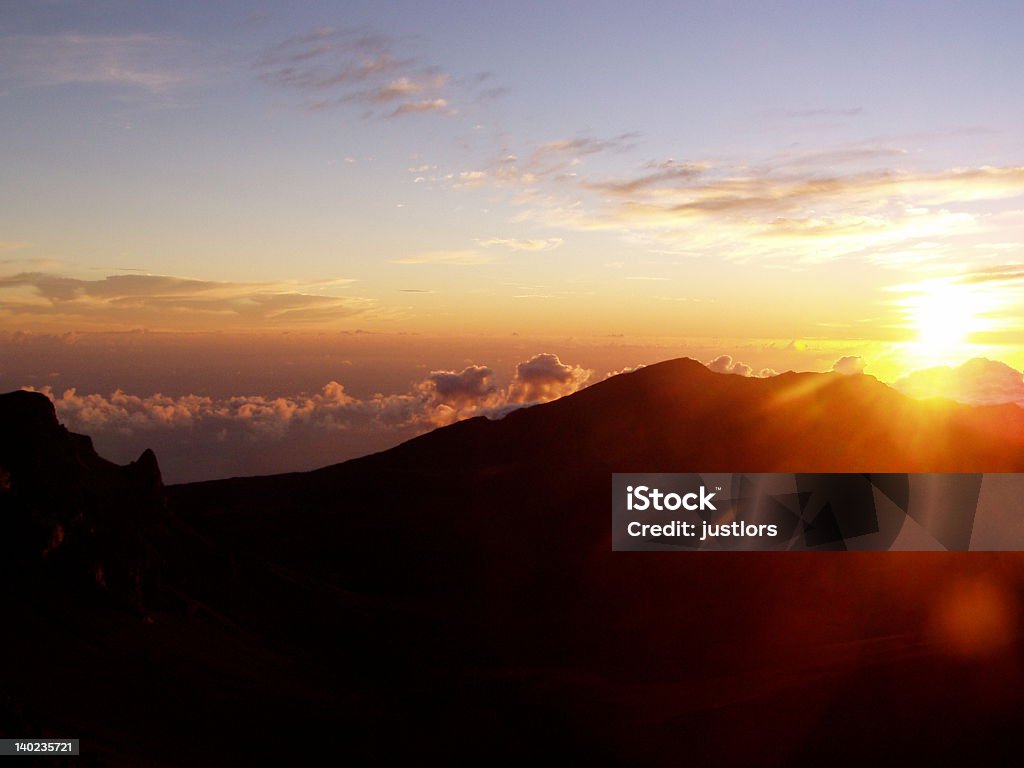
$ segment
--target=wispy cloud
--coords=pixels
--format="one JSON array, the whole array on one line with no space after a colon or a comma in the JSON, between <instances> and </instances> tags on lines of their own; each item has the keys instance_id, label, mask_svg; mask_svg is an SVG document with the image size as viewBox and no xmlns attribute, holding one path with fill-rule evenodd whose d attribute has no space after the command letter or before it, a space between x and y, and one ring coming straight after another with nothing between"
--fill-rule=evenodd
<instances>
[{"instance_id":1,"label":"wispy cloud","mask_svg":"<svg viewBox=\"0 0 1024 768\"><path fill-rule=\"evenodd\" d=\"M186 329L197 327L222 328L330 324L338 321L371 313L376 306L369 299L305 292L288 283L254 283L196 280L171 276L132 274L115 275L96 280L86 280L39 272L25 272L0 278L1 318L8 321L23 319L72 321L134 327L140 325L159 328ZM348 281L329 281L334 287Z\"/></svg>"},{"instance_id":2,"label":"wispy cloud","mask_svg":"<svg viewBox=\"0 0 1024 768\"><path fill-rule=\"evenodd\" d=\"M68 32L48 35L7 35L0 38L0 84L17 87L36 87L72 84L96 84L134 87L153 93L164 93L174 86L194 77L195 52L189 44L175 38L139 33L112 35L100 35Z\"/></svg>"},{"instance_id":3,"label":"wispy cloud","mask_svg":"<svg viewBox=\"0 0 1024 768\"><path fill-rule=\"evenodd\" d=\"M791 266L856 255L888 265L905 263L908 253L914 262L934 257L952 237L980 234L993 229L997 222L980 214L972 203L1002 201L1024 196L1024 166L986 166L926 172L881 168L874 170L821 170L813 164L751 167L671 160L646 164L634 175L597 178L582 170L555 178L512 173L503 166L472 180L477 185L518 186L519 219L557 228L617 232L655 248L684 247L689 254L737 260L766 259Z\"/></svg>"},{"instance_id":4,"label":"wispy cloud","mask_svg":"<svg viewBox=\"0 0 1024 768\"><path fill-rule=\"evenodd\" d=\"M563 245L564 239L557 238L529 238L525 239L511 238L491 238L478 241L481 246L486 248L499 247L514 251L541 251L552 250Z\"/></svg>"},{"instance_id":5,"label":"wispy cloud","mask_svg":"<svg viewBox=\"0 0 1024 768\"><path fill-rule=\"evenodd\" d=\"M536 143L523 156L504 148L487 162L477 167L454 172L419 176L424 181L444 183L458 189L475 189L491 187L504 188L518 191L535 189L547 183L558 182L577 183L580 167L588 157L608 153L624 153L634 148L639 135L634 133L626 133L608 138L601 138L590 136L578 136Z\"/></svg>"},{"instance_id":6,"label":"wispy cloud","mask_svg":"<svg viewBox=\"0 0 1024 768\"><path fill-rule=\"evenodd\" d=\"M971 271L962 275L957 278L959 282L969 284L1000 283L1024 283L1024 264L1016 263L996 265Z\"/></svg>"},{"instance_id":7,"label":"wispy cloud","mask_svg":"<svg viewBox=\"0 0 1024 768\"><path fill-rule=\"evenodd\" d=\"M270 85L291 89L304 94L304 107L310 110L321 110L354 103L370 106L368 114L389 117L420 114L454 114L456 110L452 103L454 88L453 78L436 67L422 62L417 57L398 52L400 42L386 35L346 28L325 27L307 34L291 38L271 48L258 57L254 65L262 81Z\"/></svg>"},{"instance_id":8,"label":"wispy cloud","mask_svg":"<svg viewBox=\"0 0 1024 768\"><path fill-rule=\"evenodd\" d=\"M435 112L445 114L455 114L446 98L435 98L410 101L406 101L400 104L393 110L386 115L389 117L395 117L408 114L426 113Z\"/></svg>"},{"instance_id":9,"label":"wispy cloud","mask_svg":"<svg viewBox=\"0 0 1024 768\"><path fill-rule=\"evenodd\" d=\"M547 160L558 163L608 151L625 151L634 148L639 134L630 132L621 134L610 138L602 138L590 136L580 136L549 141L541 143L532 153L531 163L542 164Z\"/></svg>"},{"instance_id":10,"label":"wispy cloud","mask_svg":"<svg viewBox=\"0 0 1024 768\"><path fill-rule=\"evenodd\" d=\"M472 249L464 249L462 250L435 250L412 255L394 260L393 263L407 265L439 264L444 265L469 266L488 264L495 260L489 255Z\"/></svg>"}]
</instances>

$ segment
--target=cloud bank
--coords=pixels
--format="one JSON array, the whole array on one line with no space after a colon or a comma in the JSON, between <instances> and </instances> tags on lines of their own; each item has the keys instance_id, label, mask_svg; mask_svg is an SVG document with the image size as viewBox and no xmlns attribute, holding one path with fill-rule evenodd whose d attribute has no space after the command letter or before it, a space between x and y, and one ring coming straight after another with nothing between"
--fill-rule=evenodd
<instances>
[{"instance_id":1,"label":"cloud bank","mask_svg":"<svg viewBox=\"0 0 1024 768\"><path fill-rule=\"evenodd\" d=\"M377 309L373 302L364 298L328 294L352 281L334 280L307 286L302 290L294 284L199 280L165 275L129 274L114 275L94 280L79 279L46 272L22 272L0 277L0 321L15 322L45 321L127 328L142 326L176 330L325 325L342 320L370 315Z\"/></svg>"},{"instance_id":2,"label":"cloud bank","mask_svg":"<svg viewBox=\"0 0 1024 768\"><path fill-rule=\"evenodd\" d=\"M186 430L225 435L230 431L242 430L252 438L281 438L294 427L334 430L357 428L432 428L475 416L499 417L514 408L547 402L582 389L590 380L594 372L561 362L556 354L542 353L518 364L508 387L499 387L493 383L494 371L487 366L471 365L460 371L435 370L405 393L386 395L378 393L363 399L352 397L338 381L329 381L318 393L281 397L246 395L218 398L192 394L174 397L161 394L142 396L116 391L109 395L80 393L73 387L58 394L47 388L39 389L53 399L60 420L72 430L89 434L112 433L124 436L155 430Z\"/></svg>"},{"instance_id":3,"label":"cloud bank","mask_svg":"<svg viewBox=\"0 0 1024 768\"><path fill-rule=\"evenodd\" d=\"M893 386L905 394L917 398L944 398L975 405L989 405L1011 403L1024 406L1024 375L1019 371L1001 362L983 358L974 358L957 367L941 366L915 371L893 382Z\"/></svg>"}]
</instances>

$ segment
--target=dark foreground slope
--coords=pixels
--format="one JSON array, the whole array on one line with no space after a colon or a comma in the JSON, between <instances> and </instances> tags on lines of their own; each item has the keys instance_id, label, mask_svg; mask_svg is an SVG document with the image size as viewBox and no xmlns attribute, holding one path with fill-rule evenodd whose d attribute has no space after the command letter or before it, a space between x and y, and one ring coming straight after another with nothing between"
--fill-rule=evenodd
<instances>
[{"instance_id":1,"label":"dark foreground slope","mask_svg":"<svg viewBox=\"0 0 1024 768\"><path fill-rule=\"evenodd\" d=\"M52 578L38 588L54 604L53 620L34 626L4 657L18 661L8 705L38 728L91 740L110 764L178 764L190 758L213 764L235 747L250 755L286 754L324 738L337 755L380 761L403 756L450 755L499 762L554 755L651 764L859 764L880 755L917 761L993 759L1014 746L1024 704L1019 605L1024 591L1024 559L1011 555L611 553L609 479L613 471L1024 471L1024 412L1015 407L977 408L911 401L868 377L791 373L766 381L714 374L694 361L678 360L620 376L556 402L512 413L501 421L472 420L433 432L389 451L311 473L171 487L150 558L161 565L150 596L126 607L92 586L72 593Z\"/></svg>"}]
</instances>

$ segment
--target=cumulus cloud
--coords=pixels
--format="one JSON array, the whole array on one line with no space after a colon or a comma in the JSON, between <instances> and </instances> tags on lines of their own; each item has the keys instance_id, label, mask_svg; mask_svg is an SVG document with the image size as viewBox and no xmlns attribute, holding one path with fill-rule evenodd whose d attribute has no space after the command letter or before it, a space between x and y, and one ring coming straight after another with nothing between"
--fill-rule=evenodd
<instances>
[{"instance_id":1,"label":"cumulus cloud","mask_svg":"<svg viewBox=\"0 0 1024 768\"><path fill-rule=\"evenodd\" d=\"M893 386L905 394L917 398L944 398L970 404L983 405L1010 403L1024 405L1024 376L1021 372L1001 362L983 358L974 358L957 367L941 366L915 371L893 382Z\"/></svg>"},{"instance_id":2,"label":"cumulus cloud","mask_svg":"<svg viewBox=\"0 0 1024 768\"><path fill-rule=\"evenodd\" d=\"M508 403L528 403L549 401L577 391L583 387L592 375L593 371L562 363L556 354L542 353L518 364L515 377L509 387Z\"/></svg>"},{"instance_id":3,"label":"cumulus cloud","mask_svg":"<svg viewBox=\"0 0 1024 768\"><path fill-rule=\"evenodd\" d=\"M712 371L718 373L739 375L746 377L768 378L778 374L774 369L765 367L755 373L753 368L748 364L738 361L734 361L730 355L724 354L705 364Z\"/></svg>"},{"instance_id":4,"label":"cumulus cloud","mask_svg":"<svg viewBox=\"0 0 1024 768\"><path fill-rule=\"evenodd\" d=\"M495 389L491 382L493 371L490 367L473 365L467 367L458 373L450 371L433 371L421 385L422 391L427 391L446 401L455 402L477 402L493 393Z\"/></svg>"},{"instance_id":5,"label":"cumulus cloud","mask_svg":"<svg viewBox=\"0 0 1024 768\"><path fill-rule=\"evenodd\" d=\"M110 431L123 434L160 429L191 429L201 426L233 426L248 430L255 436L281 437L292 425L302 424L330 428L342 428L372 422L392 425L405 423L414 417L415 409L411 407L412 396L374 397L363 400L352 399L339 382L331 381L317 394L289 397L239 396L217 399L192 394L174 397L157 394L144 397L116 391L109 395L80 394L73 387L56 396L49 388L40 390L53 399L59 417L72 430L88 433Z\"/></svg>"},{"instance_id":6,"label":"cumulus cloud","mask_svg":"<svg viewBox=\"0 0 1024 768\"><path fill-rule=\"evenodd\" d=\"M844 375L852 375L864 373L866 366L865 360L858 356L844 356L835 361L831 370Z\"/></svg>"},{"instance_id":7,"label":"cumulus cloud","mask_svg":"<svg viewBox=\"0 0 1024 768\"><path fill-rule=\"evenodd\" d=\"M717 373L732 374L743 376L750 376L752 373L752 367L739 361L734 361L730 355L722 355L707 363L707 367L712 371Z\"/></svg>"},{"instance_id":8,"label":"cumulus cloud","mask_svg":"<svg viewBox=\"0 0 1024 768\"><path fill-rule=\"evenodd\" d=\"M97 435L108 434L126 436L138 433L173 430L205 435L241 434L249 439L281 439L294 429L346 430L351 429L414 429L421 431L475 416L500 417L513 408L550 401L576 391L585 385L593 372L562 363L556 355L545 352L519 364L508 387L497 387L491 367L471 364L460 371L434 370L404 393L356 398L349 394L342 383L330 380L318 393L287 396L242 395L219 398L193 394L170 396L159 393L144 397L118 390L108 395L79 393L74 387L57 394L49 388L39 389L53 400L60 420L74 431Z\"/></svg>"}]
</instances>

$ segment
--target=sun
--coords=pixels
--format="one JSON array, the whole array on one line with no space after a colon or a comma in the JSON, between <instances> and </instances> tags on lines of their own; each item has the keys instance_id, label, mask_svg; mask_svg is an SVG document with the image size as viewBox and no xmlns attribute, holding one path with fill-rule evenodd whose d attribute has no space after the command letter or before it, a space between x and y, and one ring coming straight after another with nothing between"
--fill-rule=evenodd
<instances>
[{"instance_id":1,"label":"sun","mask_svg":"<svg viewBox=\"0 0 1024 768\"><path fill-rule=\"evenodd\" d=\"M900 301L904 316L904 325L916 335L911 345L914 357L936 361L960 356L971 343L972 334L988 329L990 324L986 314L988 308L986 298L971 285L949 279L924 281L907 288L908 296Z\"/></svg>"},{"instance_id":2,"label":"sun","mask_svg":"<svg viewBox=\"0 0 1024 768\"><path fill-rule=\"evenodd\" d=\"M909 319L917 335L917 341L922 346L939 349L957 346L966 343L971 333L978 325L977 309L968 292L953 284L940 284L927 289L919 295L911 299L908 308Z\"/></svg>"}]
</instances>

